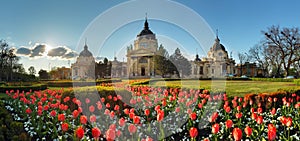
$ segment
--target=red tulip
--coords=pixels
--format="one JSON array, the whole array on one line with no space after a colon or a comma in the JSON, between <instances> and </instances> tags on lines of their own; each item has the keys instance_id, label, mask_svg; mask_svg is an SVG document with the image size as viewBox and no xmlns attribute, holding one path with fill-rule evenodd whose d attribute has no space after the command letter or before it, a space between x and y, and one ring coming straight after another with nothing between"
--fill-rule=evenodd
<instances>
[{"instance_id":1,"label":"red tulip","mask_svg":"<svg viewBox=\"0 0 300 141\"><path fill-rule=\"evenodd\" d=\"M180 107L176 107L175 110L175 112L179 113L180 111Z\"/></svg>"},{"instance_id":2,"label":"red tulip","mask_svg":"<svg viewBox=\"0 0 300 141\"><path fill-rule=\"evenodd\" d=\"M124 112L127 116L129 113L129 109L127 107L125 110L124 108Z\"/></svg>"},{"instance_id":3,"label":"red tulip","mask_svg":"<svg viewBox=\"0 0 300 141\"><path fill-rule=\"evenodd\" d=\"M233 123L233 121L229 119L228 119L225 124L226 124L226 128L228 128L228 129L232 127Z\"/></svg>"},{"instance_id":4,"label":"red tulip","mask_svg":"<svg viewBox=\"0 0 300 141\"><path fill-rule=\"evenodd\" d=\"M125 120L122 116L119 120L119 124L121 127L125 125Z\"/></svg>"},{"instance_id":5,"label":"red tulip","mask_svg":"<svg viewBox=\"0 0 300 141\"><path fill-rule=\"evenodd\" d=\"M77 138L82 139L84 135L84 130L81 126L77 128L75 132Z\"/></svg>"},{"instance_id":6,"label":"red tulip","mask_svg":"<svg viewBox=\"0 0 300 141\"><path fill-rule=\"evenodd\" d=\"M92 104L90 107L89 105L89 110L90 112L94 112L95 108Z\"/></svg>"},{"instance_id":7,"label":"red tulip","mask_svg":"<svg viewBox=\"0 0 300 141\"><path fill-rule=\"evenodd\" d=\"M85 99L86 104L90 103L90 99L88 98Z\"/></svg>"},{"instance_id":8,"label":"red tulip","mask_svg":"<svg viewBox=\"0 0 300 141\"><path fill-rule=\"evenodd\" d=\"M114 109L115 111L119 111L120 107L119 105L115 105Z\"/></svg>"},{"instance_id":9,"label":"red tulip","mask_svg":"<svg viewBox=\"0 0 300 141\"><path fill-rule=\"evenodd\" d=\"M164 116L164 111L163 110L159 110L157 116L157 121L159 121L159 122L163 120Z\"/></svg>"},{"instance_id":10,"label":"red tulip","mask_svg":"<svg viewBox=\"0 0 300 141\"><path fill-rule=\"evenodd\" d=\"M134 113L135 109L133 108L131 108L130 111L130 113Z\"/></svg>"},{"instance_id":11,"label":"red tulip","mask_svg":"<svg viewBox=\"0 0 300 141\"><path fill-rule=\"evenodd\" d=\"M160 109L160 105L156 105L158 106L155 106L155 111L161 110Z\"/></svg>"},{"instance_id":12,"label":"red tulip","mask_svg":"<svg viewBox=\"0 0 300 141\"><path fill-rule=\"evenodd\" d=\"M229 113L231 110L230 106L227 106L225 109L226 113Z\"/></svg>"},{"instance_id":13,"label":"red tulip","mask_svg":"<svg viewBox=\"0 0 300 141\"><path fill-rule=\"evenodd\" d=\"M110 103L106 103L106 108L110 108Z\"/></svg>"},{"instance_id":14,"label":"red tulip","mask_svg":"<svg viewBox=\"0 0 300 141\"><path fill-rule=\"evenodd\" d=\"M27 108L25 112L28 114L31 114L32 112L33 111L29 108Z\"/></svg>"},{"instance_id":15,"label":"red tulip","mask_svg":"<svg viewBox=\"0 0 300 141\"><path fill-rule=\"evenodd\" d=\"M242 137L242 130L239 128L234 128L232 132L233 136L235 140L236 141L240 141Z\"/></svg>"},{"instance_id":16,"label":"red tulip","mask_svg":"<svg viewBox=\"0 0 300 141\"><path fill-rule=\"evenodd\" d=\"M242 113L240 112L238 113L235 114L235 115L237 119L241 118L242 117Z\"/></svg>"},{"instance_id":17,"label":"red tulip","mask_svg":"<svg viewBox=\"0 0 300 141\"><path fill-rule=\"evenodd\" d=\"M68 96L63 99L64 103L68 102L70 99L70 97Z\"/></svg>"},{"instance_id":18,"label":"red tulip","mask_svg":"<svg viewBox=\"0 0 300 141\"><path fill-rule=\"evenodd\" d=\"M95 115L91 115L90 118L90 122L93 122L91 123L96 122L96 116Z\"/></svg>"},{"instance_id":19,"label":"red tulip","mask_svg":"<svg viewBox=\"0 0 300 141\"><path fill-rule=\"evenodd\" d=\"M50 116L55 117L56 116L56 112L57 111L53 110L50 112Z\"/></svg>"},{"instance_id":20,"label":"red tulip","mask_svg":"<svg viewBox=\"0 0 300 141\"><path fill-rule=\"evenodd\" d=\"M247 137L251 136L252 132L252 128L249 127L249 126L245 126L247 127L244 129L245 134L246 132Z\"/></svg>"},{"instance_id":21,"label":"red tulip","mask_svg":"<svg viewBox=\"0 0 300 141\"><path fill-rule=\"evenodd\" d=\"M219 131L219 125L220 124L216 123L212 126L212 132L213 134L217 134Z\"/></svg>"},{"instance_id":22,"label":"red tulip","mask_svg":"<svg viewBox=\"0 0 300 141\"><path fill-rule=\"evenodd\" d=\"M214 112L211 117L210 120L210 122L215 122L215 120L216 120L218 116L218 112Z\"/></svg>"},{"instance_id":23,"label":"red tulip","mask_svg":"<svg viewBox=\"0 0 300 141\"><path fill-rule=\"evenodd\" d=\"M149 117L150 111L149 109L145 109L144 112L144 113L147 117L148 115Z\"/></svg>"},{"instance_id":24,"label":"red tulip","mask_svg":"<svg viewBox=\"0 0 300 141\"><path fill-rule=\"evenodd\" d=\"M237 111L240 111L241 110L241 106L237 106Z\"/></svg>"},{"instance_id":25,"label":"red tulip","mask_svg":"<svg viewBox=\"0 0 300 141\"><path fill-rule=\"evenodd\" d=\"M58 114L58 120L60 121L64 121L65 119L65 115L63 114Z\"/></svg>"},{"instance_id":26,"label":"red tulip","mask_svg":"<svg viewBox=\"0 0 300 141\"><path fill-rule=\"evenodd\" d=\"M256 121L258 124L262 124L263 122L263 117L262 116L258 116L256 119Z\"/></svg>"},{"instance_id":27,"label":"red tulip","mask_svg":"<svg viewBox=\"0 0 300 141\"><path fill-rule=\"evenodd\" d=\"M132 119L134 119L132 118L136 115L134 113L130 112L129 114L129 118Z\"/></svg>"},{"instance_id":28,"label":"red tulip","mask_svg":"<svg viewBox=\"0 0 300 141\"><path fill-rule=\"evenodd\" d=\"M110 129L108 129L105 134L106 138L106 140L111 141L115 140L116 136L116 134L114 130Z\"/></svg>"},{"instance_id":29,"label":"red tulip","mask_svg":"<svg viewBox=\"0 0 300 141\"><path fill-rule=\"evenodd\" d=\"M92 136L96 139L98 139L101 134L101 132L99 128L95 127L93 127L92 130Z\"/></svg>"},{"instance_id":30,"label":"red tulip","mask_svg":"<svg viewBox=\"0 0 300 141\"><path fill-rule=\"evenodd\" d=\"M82 124L86 124L87 122L87 117L85 115L81 115L80 118L80 123Z\"/></svg>"},{"instance_id":31,"label":"red tulip","mask_svg":"<svg viewBox=\"0 0 300 141\"><path fill-rule=\"evenodd\" d=\"M198 132L197 128L194 127L190 128L189 132L191 137L191 138L195 138L198 134Z\"/></svg>"},{"instance_id":32,"label":"red tulip","mask_svg":"<svg viewBox=\"0 0 300 141\"><path fill-rule=\"evenodd\" d=\"M66 132L68 129L68 123L64 123L61 125L62 131Z\"/></svg>"},{"instance_id":33,"label":"red tulip","mask_svg":"<svg viewBox=\"0 0 300 141\"><path fill-rule=\"evenodd\" d=\"M252 113L251 116L251 117L254 121L255 119L256 121L257 115L256 113Z\"/></svg>"},{"instance_id":34,"label":"red tulip","mask_svg":"<svg viewBox=\"0 0 300 141\"><path fill-rule=\"evenodd\" d=\"M190 116L191 120L195 120L197 118L197 114L194 112L190 114Z\"/></svg>"},{"instance_id":35,"label":"red tulip","mask_svg":"<svg viewBox=\"0 0 300 141\"><path fill-rule=\"evenodd\" d=\"M262 108L258 108L257 111L260 115L263 111L263 109Z\"/></svg>"},{"instance_id":36,"label":"red tulip","mask_svg":"<svg viewBox=\"0 0 300 141\"><path fill-rule=\"evenodd\" d=\"M289 127L292 126L292 119L293 118L289 117L285 120L287 120L286 125L287 126Z\"/></svg>"},{"instance_id":37,"label":"red tulip","mask_svg":"<svg viewBox=\"0 0 300 141\"><path fill-rule=\"evenodd\" d=\"M136 132L137 129L135 125L134 124L130 124L128 127L128 130L131 134Z\"/></svg>"},{"instance_id":38,"label":"red tulip","mask_svg":"<svg viewBox=\"0 0 300 141\"><path fill-rule=\"evenodd\" d=\"M140 123L140 117L138 116L134 116L133 119L133 123L138 124Z\"/></svg>"},{"instance_id":39,"label":"red tulip","mask_svg":"<svg viewBox=\"0 0 300 141\"><path fill-rule=\"evenodd\" d=\"M268 127L268 139L271 141L275 140L276 136L276 128L273 124L269 124Z\"/></svg>"},{"instance_id":40,"label":"red tulip","mask_svg":"<svg viewBox=\"0 0 300 141\"><path fill-rule=\"evenodd\" d=\"M273 115L277 114L276 113L276 109L274 108L272 108L271 113Z\"/></svg>"}]
</instances>

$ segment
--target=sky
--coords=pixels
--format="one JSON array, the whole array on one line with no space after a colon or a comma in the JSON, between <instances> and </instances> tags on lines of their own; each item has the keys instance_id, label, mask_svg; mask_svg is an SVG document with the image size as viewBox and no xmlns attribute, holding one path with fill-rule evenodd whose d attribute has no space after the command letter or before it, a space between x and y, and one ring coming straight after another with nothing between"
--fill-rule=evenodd
<instances>
[{"instance_id":1,"label":"sky","mask_svg":"<svg viewBox=\"0 0 300 141\"><path fill-rule=\"evenodd\" d=\"M143 28L144 21L147 14L150 29L155 33L158 40L158 44L162 44L172 55L177 47L181 49L183 53L187 58L192 59L197 52L201 57L206 57L207 51L212 46L218 30L218 36L228 52L232 52L232 57L237 61L237 52L246 52L253 46L263 39L262 30L266 30L273 25L278 25L281 27L300 27L300 14L299 10L300 1L296 0L287 0L283 1L275 0L253 0L249 1L233 0L228 1L212 0L176 0L172 1L160 0L137 0L133 1L115 0L89 0L85 1L79 0L46 0L42 1L38 0L12 0L8 1L1 1L0 18L1 16L0 29L0 39L6 40L10 46L16 48L16 53L21 57L20 61L26 70L33 65L38 72L41 69L48 70L53 67L70 66L83 48L85 42L89 47L89 49L96 58L100 59L106 56L110 60L116 56L119 61L126 61L126 47L133 43L136 36Z\"/></svg>"}]
</instances>

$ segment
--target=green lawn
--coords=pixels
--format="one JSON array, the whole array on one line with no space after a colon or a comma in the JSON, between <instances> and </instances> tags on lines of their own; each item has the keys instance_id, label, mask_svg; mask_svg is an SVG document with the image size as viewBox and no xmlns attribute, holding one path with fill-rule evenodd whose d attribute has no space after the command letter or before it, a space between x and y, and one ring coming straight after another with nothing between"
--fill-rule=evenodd
<instances>
[{"instance_id":1,"label":"green lawn","mask_svg":"<svg viewBox=\"0 0 300 141\"><path fill-rule=\"evenodd\" d=\"M243 95L251 93L256 94L262 93L275 92L279 89L289 89L300 88L300 86L296 86L293 82L277 82L257 81L235 81L217 80L211 81L213 80L183 80L179 81L162 81L154 82L150 85L159 86L181 86L184 88L202 88L211 90L220 90L224 91L225 90L228 95L233 96L243 96Z\"/></svg>"}]
</instances>

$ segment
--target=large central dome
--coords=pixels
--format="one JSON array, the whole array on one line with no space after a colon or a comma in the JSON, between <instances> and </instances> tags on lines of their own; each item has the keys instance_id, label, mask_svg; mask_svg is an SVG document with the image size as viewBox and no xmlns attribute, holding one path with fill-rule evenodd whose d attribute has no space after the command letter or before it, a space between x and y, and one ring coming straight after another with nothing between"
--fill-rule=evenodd
<instances>
[{"instance_id":1,"label":"large central dome","mask_svg":"<svg viewBox=\"0 0 300 141\"><path fill-rule=\"evenodd\" d=\"M144 24L144 28L137 36L137 37L145 35L153 35L153 33L149 28L147 20L147 17Z\"/></svg>"}]
</instances>

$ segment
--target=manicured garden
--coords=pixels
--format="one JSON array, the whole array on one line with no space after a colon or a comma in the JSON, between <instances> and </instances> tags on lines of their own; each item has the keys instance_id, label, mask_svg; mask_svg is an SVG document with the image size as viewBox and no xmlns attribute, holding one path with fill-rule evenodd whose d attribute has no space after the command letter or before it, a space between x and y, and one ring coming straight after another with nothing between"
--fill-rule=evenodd
<instances>
[{"instance_id":1,"label":"manicured garden","mask_svg":"<svg viewBox=\"0 0 300 141\"><path fill-rule=\"evenodd\" d=\"M179 80L162 82L161 81L149 82L146 80L131 80L117 83L102 83L96 87L67 88L59 89L50 89L42 91L33 91L25 92L14 90L6 92L2 101L5 105L5 109L10 112L14 122L22 123L24 132L16 133L21 134L24 139L37 140L41 140L45 139L50 140L113 140L239 140L243 139L256 140L300 140L300 108L300 94L299 87L292 82L268 82L246 81L225 81L226 93L219 91L208 90L212 82L208 81L185 80L181 82ZM247 89L241 93L234 94L234 90L243 90ZM2 130L2 135L6 140L4 132ZM280 87L281 91L277 91ZM268 92L263 94L260 92Z\"/></svg>"}]
</instances>

